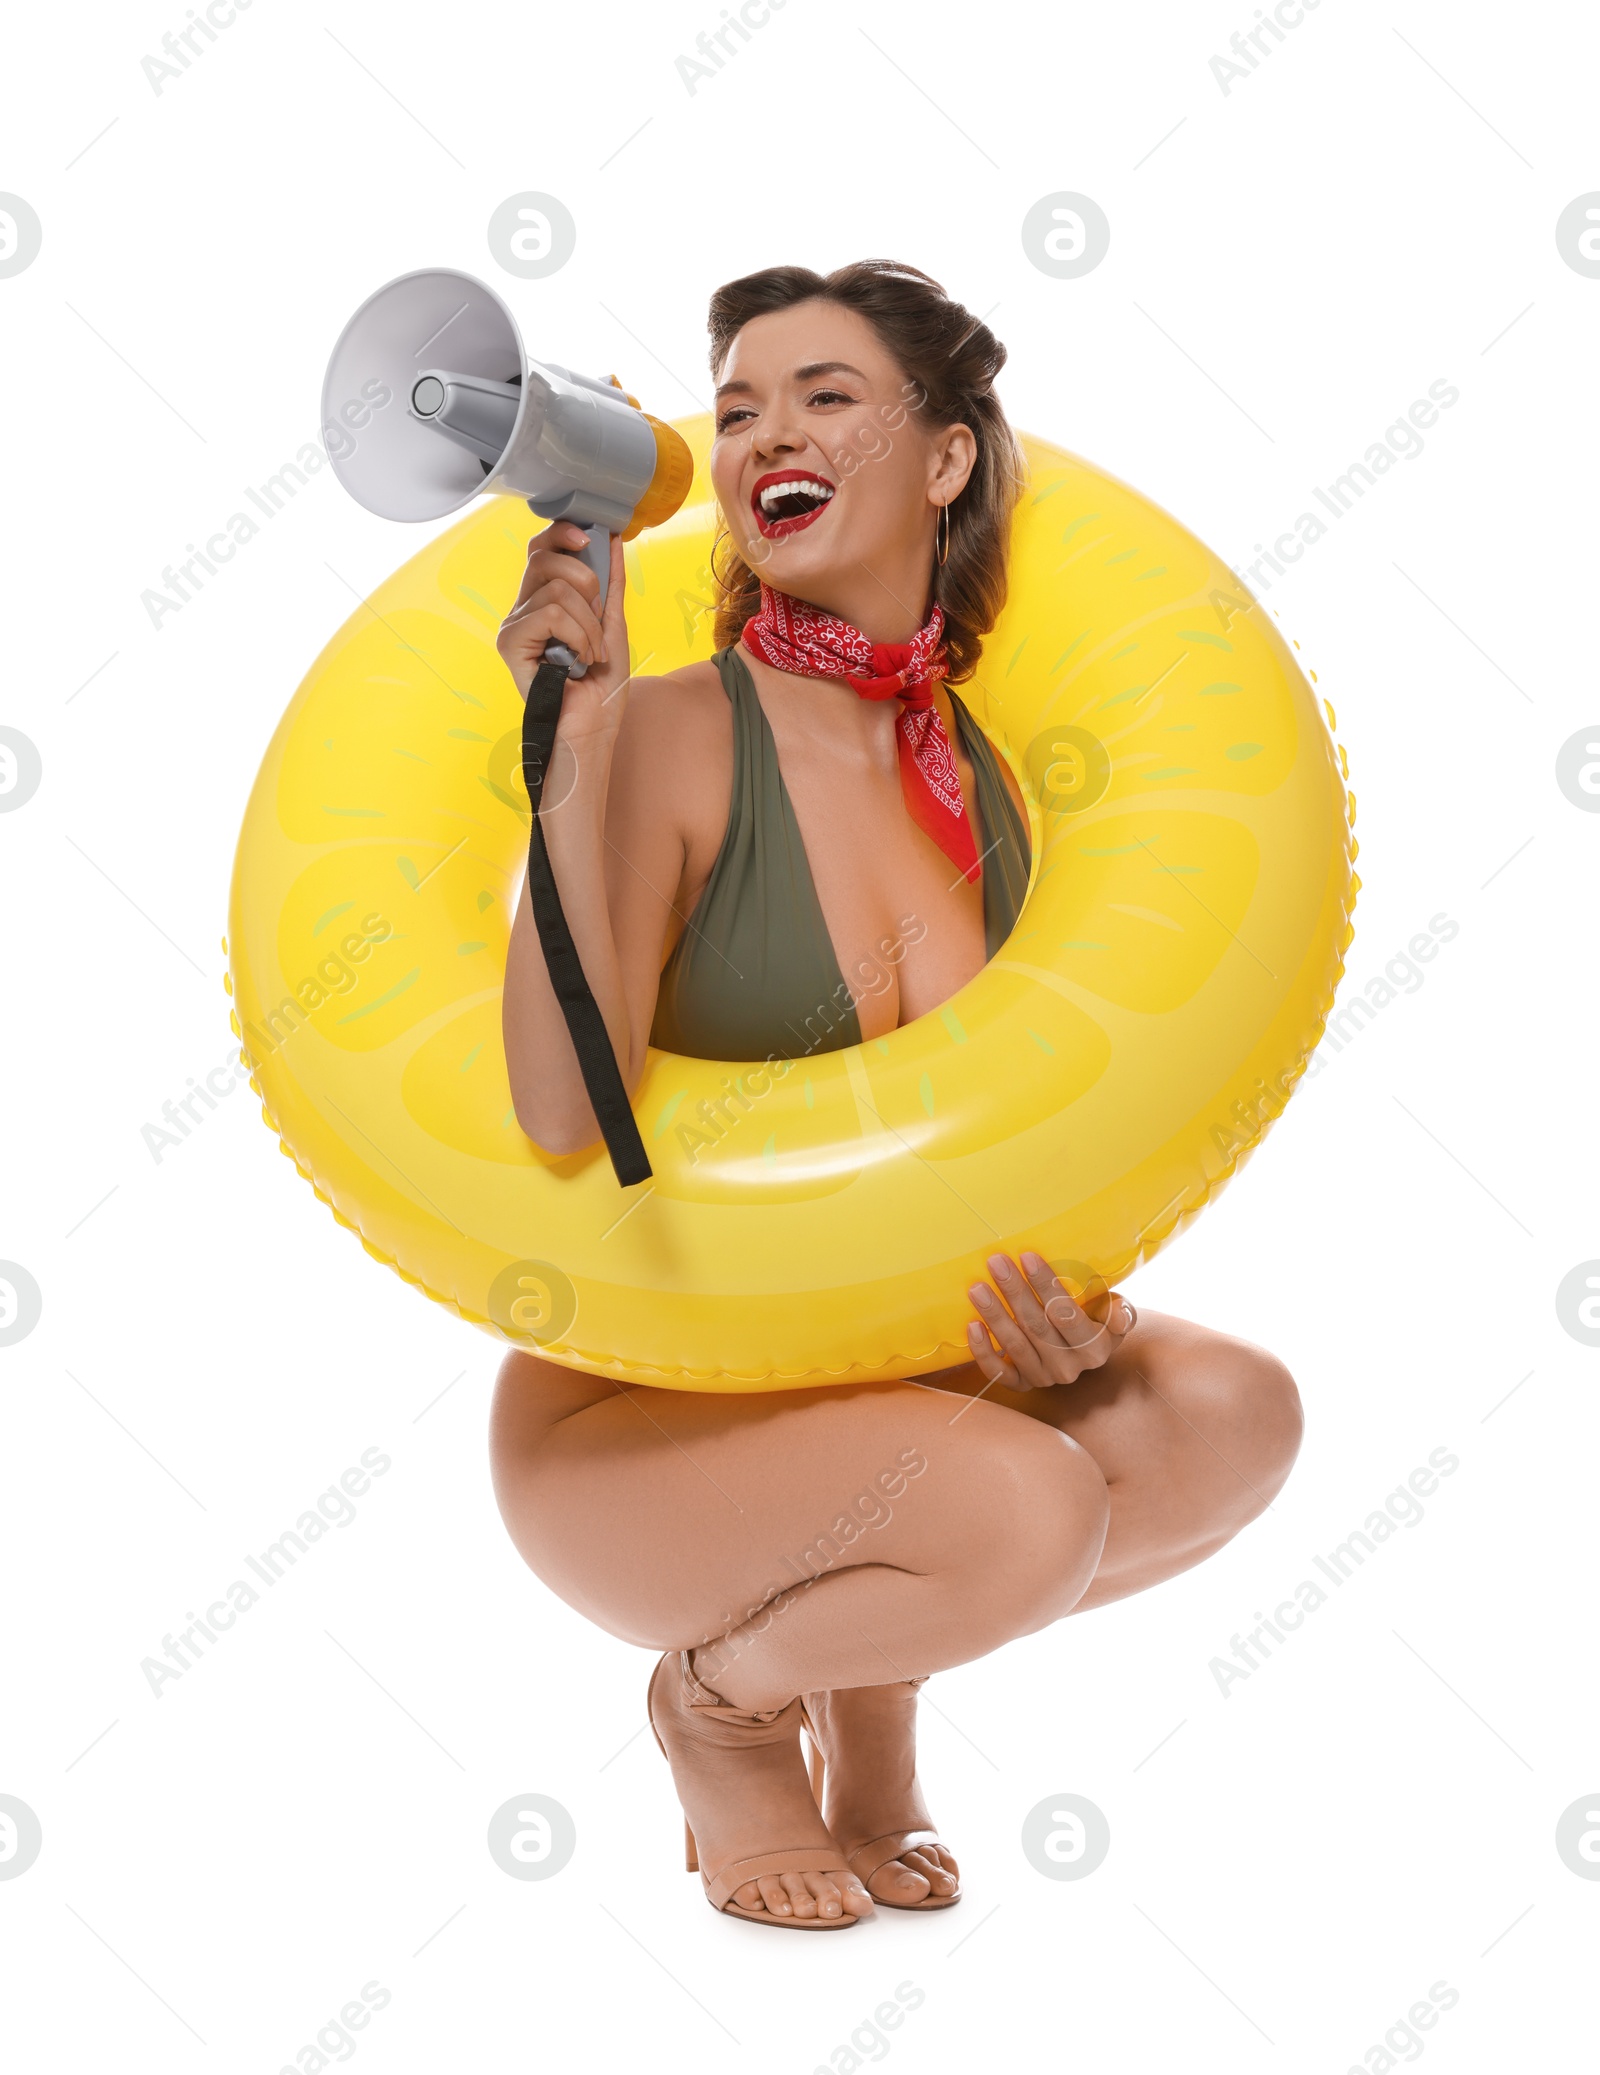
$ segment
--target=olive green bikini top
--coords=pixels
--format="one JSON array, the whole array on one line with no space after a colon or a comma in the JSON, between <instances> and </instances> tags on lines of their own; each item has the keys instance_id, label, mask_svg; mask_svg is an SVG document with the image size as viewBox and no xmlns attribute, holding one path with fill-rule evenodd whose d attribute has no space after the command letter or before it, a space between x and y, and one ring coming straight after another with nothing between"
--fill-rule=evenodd
<instances>
[{"instance_id":1,"label":"olive green bikini top","mask_svg":"<svg viewBox=\"0 0 1600 2075\"><path fill-rule=\"evenodd\" d=\"M843 1049L863 1042L851 989L840 972L768 721L739 648L736 644L713 655L733 711L733 776L726 832L704 891L662 970L650 1041L656 1048L692 1057L749 1060ZM991 959L1014 927L1026 892L1031 859L1028 830L1005 784L997 754L953 688L949 693L960 742L973 767L986 948Z\"/></svg>"}]
</instances>

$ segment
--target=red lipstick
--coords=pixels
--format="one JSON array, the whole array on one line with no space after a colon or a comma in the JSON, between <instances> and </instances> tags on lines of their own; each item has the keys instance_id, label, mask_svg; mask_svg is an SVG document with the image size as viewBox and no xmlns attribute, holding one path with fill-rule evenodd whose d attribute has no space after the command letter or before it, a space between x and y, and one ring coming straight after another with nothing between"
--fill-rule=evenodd
<instances>
[{"instance_id":1,"label":"red lipstick","mask_svg":"<svg viewBox=\"0 0 1600 2075\"><path fill-rule=\"evenodd\" d=\"M790 468L763 474L754 485L750 503L760 534L769 541L785 540L813 523L832 501L836 486L824 475L814 470Z\"/></svg>"}]
</instances>

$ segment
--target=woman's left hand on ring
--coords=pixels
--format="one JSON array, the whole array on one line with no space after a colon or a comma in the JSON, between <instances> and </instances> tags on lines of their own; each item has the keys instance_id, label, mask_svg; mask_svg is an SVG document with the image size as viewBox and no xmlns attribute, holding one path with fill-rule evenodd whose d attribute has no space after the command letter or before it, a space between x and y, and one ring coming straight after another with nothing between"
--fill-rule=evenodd
<instances>
[{"instance_id":1,"label":"woman's left hand on ring","mask_svg":"<svg viewBox=\"0 0 1600 2075\"><path fill-rule=\"evenodd\" d=\"M968 1324L967 1337L973 1358L988 1383L1018 1390L1038 1389L1075 1382L1084 1371L1102 1366L1123 1342L1137 1319L1133 1307L1123 1295L1114 1292L1104 1326L1083 1310L1038 1253L1023 1252L1020 1266L1007 1255L988 1257L994 1286L981 1282L970 1285L969 1296L979 1317Z\"/></svg>"}]
</instances>

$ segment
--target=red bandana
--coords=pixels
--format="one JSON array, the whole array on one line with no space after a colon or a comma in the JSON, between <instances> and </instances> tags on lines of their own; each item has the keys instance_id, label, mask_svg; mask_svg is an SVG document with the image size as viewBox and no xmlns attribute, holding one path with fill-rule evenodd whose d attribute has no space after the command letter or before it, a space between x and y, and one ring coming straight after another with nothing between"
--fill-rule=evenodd
<instances>
[{"instance_id":1,"label":"red bandana","mask_svg":"<svg viewBox=\"0 0 1600 2075\"><path fill-rule=\"evenodd\" d=\"M980 880L981 868L949 738L933 699L932 680L941 675L947 660L941 641L944 617L938 604L909 643L875 643L842 618L761 583L761 608L743 627L742 644L774 668L793 674L844 678L863 699L879 700L897 696L904 702L898 718L897 741L902 792L913 822L932 838L971 883Z\"/></svg>"}]
</instances>

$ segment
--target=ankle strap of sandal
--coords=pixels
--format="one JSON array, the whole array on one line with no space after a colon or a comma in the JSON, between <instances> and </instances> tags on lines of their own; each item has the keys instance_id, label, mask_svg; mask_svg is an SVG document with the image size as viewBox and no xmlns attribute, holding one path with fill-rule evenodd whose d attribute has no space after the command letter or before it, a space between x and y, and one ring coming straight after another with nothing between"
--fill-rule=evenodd
<instances>
[{"instance_id":1,"label":"ankle strap of sandal","mask_svg":"<svg viewBox=\"0 0 1600 2075\"><path fill-rule=\"evenodd\" d=\"M745 1710L736 1708L701 1680L692 1667L693 1648L679 1652L682 1678L689 1707L697 1711L719 1710L726 1716L735 1716L762 1724L771 1723L786 1711L783 1707L764 1710Z\"/></svg>"}]
</instances>

